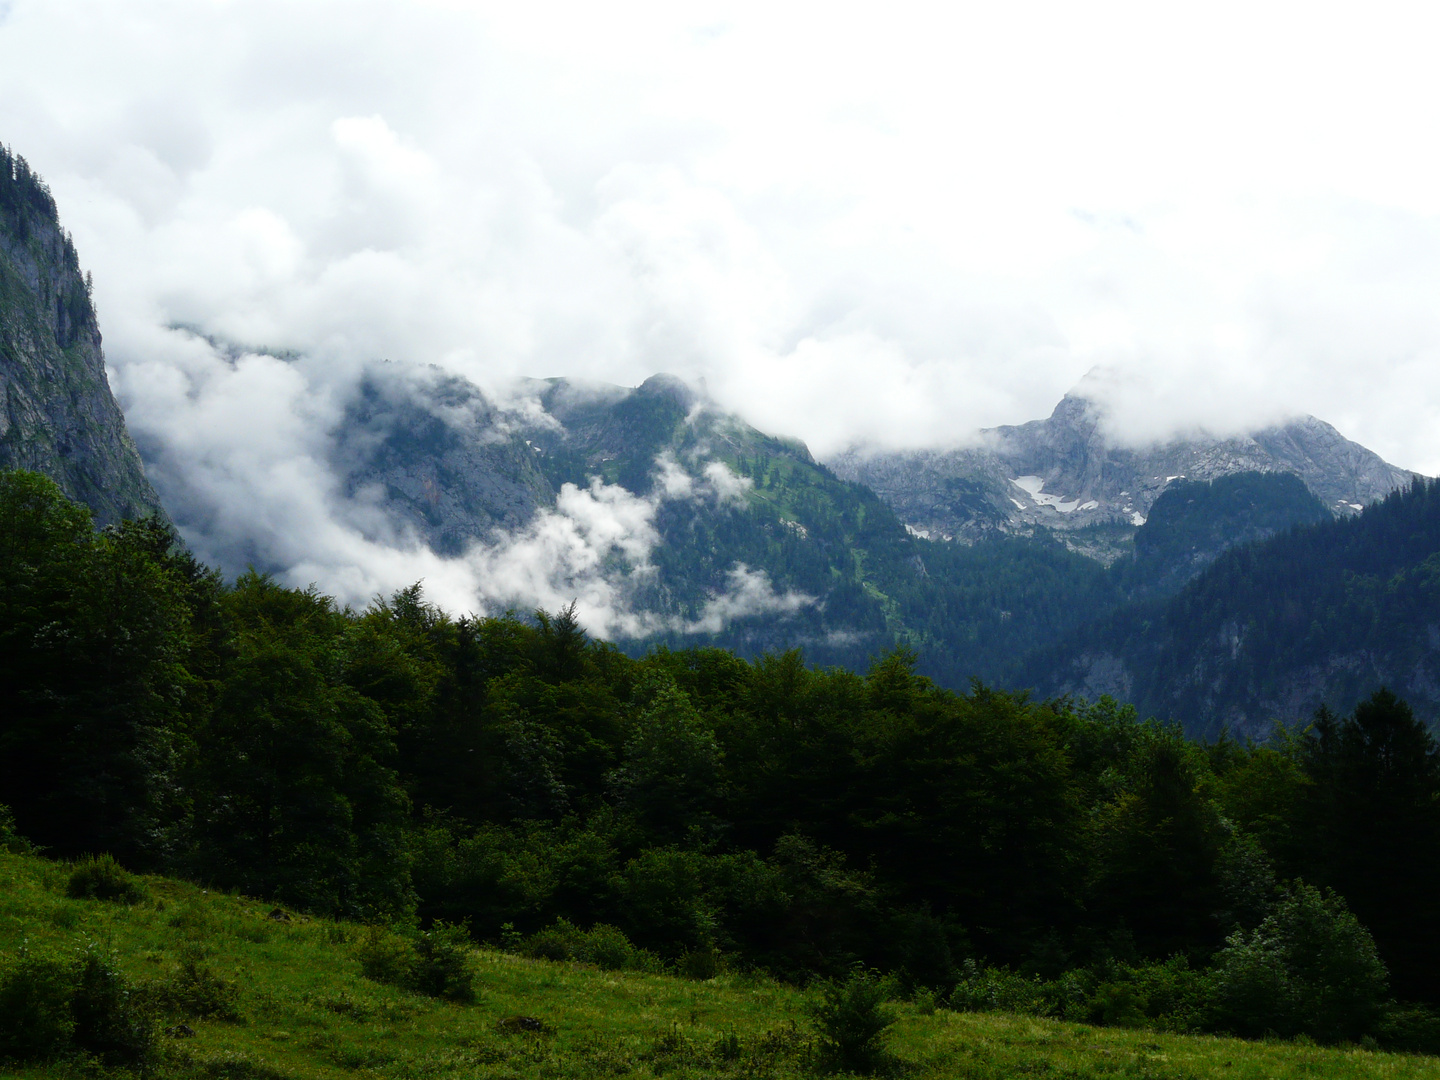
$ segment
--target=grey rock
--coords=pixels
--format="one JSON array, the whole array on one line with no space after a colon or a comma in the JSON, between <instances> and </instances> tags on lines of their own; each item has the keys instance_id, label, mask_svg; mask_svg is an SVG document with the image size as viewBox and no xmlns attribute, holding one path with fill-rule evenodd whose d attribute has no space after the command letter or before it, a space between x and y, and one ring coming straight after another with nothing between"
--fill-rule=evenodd
<instances>
[{"instance_id":1,"label":"grey rock","mask_svg":"<svg viewBox=\"0 0 1440 1080\"><path fill-rule=\"evenodd\" d=\"M383 364L373 365L360 381L333 435L331 462L350 500L377 511L365 532L414 532L438 553L452 557L499 531L511 531L529 522L540 508L555 505L555 492L538 465L536 448L526 440L522 418L496 407L472 383L436 369Z\"/></svg>"},{"instance_id":2,"label":"grey rock","mask_svg":"<svg viewBox=\"0 0 1440 1080\"><path fill-rule=\"evenodd\" d=\"M0 146L0 468L33 470L52 478L70 498L89 506L101 526L151 514L165 516L108 383L97 319L73 243L60 226L53 198L23 160Z\"/></svg>"},{"instance_id":3,"label":"grey rock","mask_svg":"<svg viewBox=\"0 0 1440 1080\"><path fill-rule=\"evenodd\" d=\"M1139 449L1115 444L1106 438L1098 408L1083 396L1067 394L1047 419L986 430L975 448L890 452L850 449L827 463L840 477L869 485L913 531L931 538L971 540L992 530L1022 532L1040 525L1055 530L1073 547L1108 562L1123 551L1126 540L1145 519L1156 497L1175 479L1207 480L1246 471L1295 473L1337 515L1347 515L1409 483L1416 475L1392 465L1312 416L1245 435L1223 439L1201 434Z\"/></svg>"}]
</instances>

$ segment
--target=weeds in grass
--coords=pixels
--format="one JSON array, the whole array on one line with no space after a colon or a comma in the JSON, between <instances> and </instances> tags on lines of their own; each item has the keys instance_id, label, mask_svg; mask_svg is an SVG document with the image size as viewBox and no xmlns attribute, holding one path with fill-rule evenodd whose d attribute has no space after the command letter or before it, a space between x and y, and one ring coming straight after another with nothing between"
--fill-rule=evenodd
<instances>
[{"instance_id":1,"label":"weeds in grass","mask_svg":"<svg viewBox=\"0 0 1440 1080\"><path fill-rule=\"evenodd\" d=\"M181 949L179 970L170 978L147 985L144 996L149 1004L164 1014L198 1020L203 1019L237 1022L242 1018L238 1008L239 991L235 985L217 974L204 962L205 948L192 943Z\"/></svg>"}]
</instances>

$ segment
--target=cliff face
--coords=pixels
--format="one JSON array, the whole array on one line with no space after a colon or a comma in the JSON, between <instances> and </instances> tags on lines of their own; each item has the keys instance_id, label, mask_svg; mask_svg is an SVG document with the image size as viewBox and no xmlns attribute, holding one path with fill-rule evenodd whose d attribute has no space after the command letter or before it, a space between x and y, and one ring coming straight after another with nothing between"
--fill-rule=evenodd
<instances>
[{"instance_id":1,"label":"cliff face","mask_svg":"<svg viewBox=\"0 0 1440 1080\"><path fill-rule=\"evenodd\" d=\"M163 512L108 384L95 312L73 243L61 228L53 197L23 159L0 147L0 468L24 468L52 477L68 496L92 508L99 524Z\"/></svg>"}]
</instances>

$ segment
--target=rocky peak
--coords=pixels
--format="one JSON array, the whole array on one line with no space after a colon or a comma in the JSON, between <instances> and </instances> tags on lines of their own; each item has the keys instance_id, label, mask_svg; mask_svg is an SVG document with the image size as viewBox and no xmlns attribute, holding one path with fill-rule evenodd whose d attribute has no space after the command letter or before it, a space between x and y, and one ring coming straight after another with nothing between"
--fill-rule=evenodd
<instances>
[{"instance_id":1,"label":"rocky peak","mask_svg":"<svg viewBox=\"0 0 1440 1080\"><path fill-rule=\"evenodd\" d=\"M1350 514L1409 482L1414 474L1389 464L1322 421L1308 417L1231 439L1201 435L1138 448L1113 445L1104 436L1099 408L1079 392L1067 394L1047 419L982 431L980 446L946 451L845 452L828 463L840 477L870 485L916 533L936 538L972 539L992 530L1023 532L1040 526L1058 531L1075 548L1108 560L1123 552L1134 529L1143 524L1155 499L1172 483L1184 479L1203 481L1244 472L1280 472L1296 474L1335 515Z\"/></svg>"}]
</instances>

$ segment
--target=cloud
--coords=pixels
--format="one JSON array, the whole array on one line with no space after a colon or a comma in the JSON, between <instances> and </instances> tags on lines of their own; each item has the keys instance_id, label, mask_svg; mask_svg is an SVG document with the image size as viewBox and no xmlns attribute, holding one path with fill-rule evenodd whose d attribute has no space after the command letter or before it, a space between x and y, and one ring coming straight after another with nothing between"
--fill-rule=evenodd
<instances>
[{"instance_id":1,"label":"cloud","mask_svg":"<svg viewBox=\"0 0 1440 1080\"><path fill-rule=\"evenodd\" d=\"M744 497L751 484L719 462L696 461L692 477L668 453L655 460L657 483L645 498L594 477L587 487L568 484L523 527L495 534L454 557L443 557L390 513L382 491L346 489L335 469L335 440L358 375L346 367L304 356L283 358L206 339L186 330L164 330L151 336L148 364L131 369L130 377L147 381L130 421L151 463L151 474L198 556L233 573L250 564L273 570L293 586L315 584L345 604L359 605L423 579L429 598L456 613L561 608L574 601L582 624L598 636L640 638L661 632L718 633L734 619L763 614L790 614L814 600L791 592L777 593L764 573L736 566L694 619L648 612L635 595L656 573L650 557L661 540L653 520L664 501L724 502ZM412 401L478 438L496 438L513 429L554 426L557 422L517 388L501 405L433 392L437 370L384 364L370 377L381 393Z\"/></svg>"},{"instance_id":2,"label":"cloud","mask_svg":"<svg viewBox=\"0 0 1440 1080\"><path fill-rule=\"evenodd\" d=\"M687 633L718 633L736 619L770 614L791 615L815 603L815 597L788 590L783 594L777 593L765 570L752 570L743 564L738 564L729 571L726 588L706 602L698 619L688 623L680 622L677 627Z\"/></svg>"},{"instance_id":3,"label":"cloud","mask_svg":"<svg viewBox=\"0 0 1440 1080\"><path fill-rule=\"evenodd\" d=\"M744 505L747 496L754 486L753 478L736 475L723 461L711 461L703 467L703 474L718 503L731 502Z\"/></svg>"},{"instance_id":4,"label":"cloud","mask_svg":"<svg viewBox=\"0 0 1440 1080\"><path fill-rule=\"evenodd\" d=\"M1417 133L1440 123L1440 74L1411 8L1377 5L1356 19L1337 11L1219 3L1204 13L1139 4L895 5L869 17L784 3L513 5L371 0L189 4L169 0L16 0L0 8L0 133L48 179L94 283L113 384L166 496L195 509L186 535L225 565L268 559L347 597L420 575L457 598L480 594L476 571L432 559L372 502L340 497L323 436L375 358L442 366L515 403L514 377L568 376L633 386L660 369L705 382L712 397L767 432L802 437L821 456L858 441L891 446L958 445L983 427L1040 417L1089 371L1118 439L1147 440L1198 427L1227 432L1310 411L1403 466L1440 473L1440 149ZM598 515L625 509L581 488L570 511L525 543L562 560L606 543ZM223 355L171 325L296 356ZM719 473L664 480L714 498L745 495ZM598 620L619 617L603 589L591 599Z\"/></svg>"}]
</instances>

